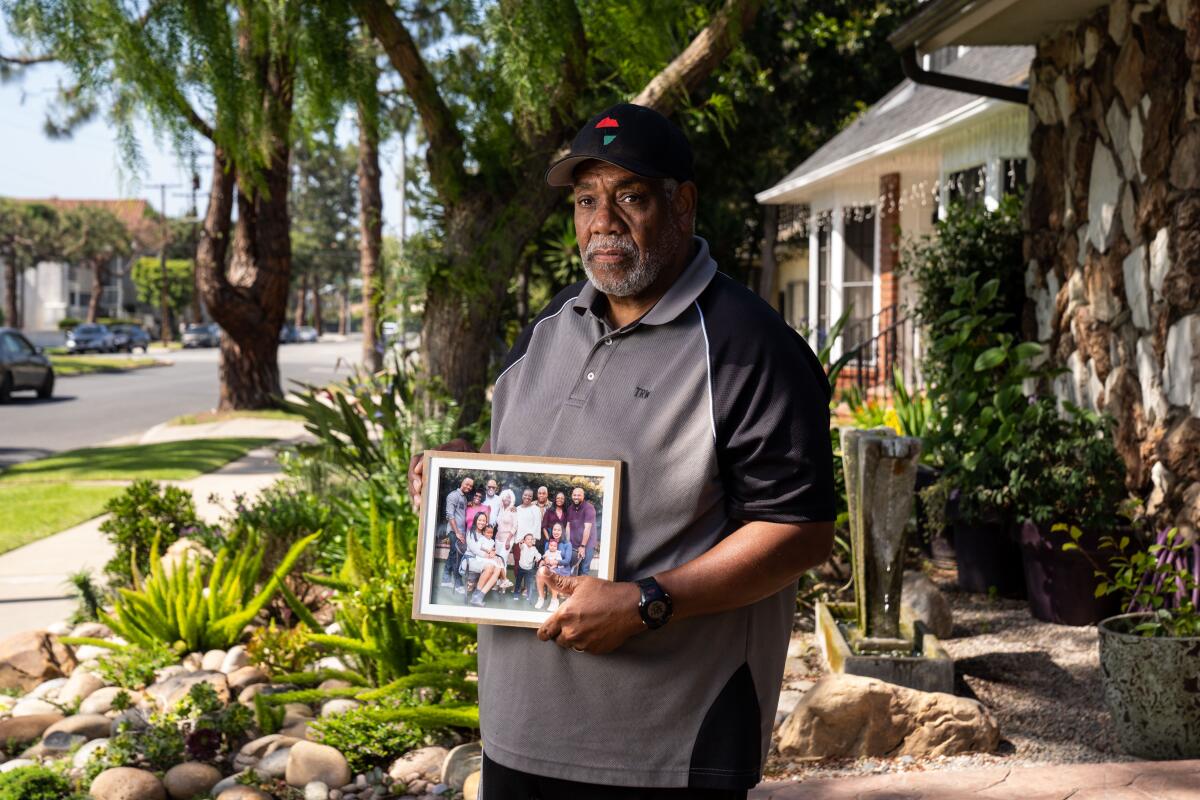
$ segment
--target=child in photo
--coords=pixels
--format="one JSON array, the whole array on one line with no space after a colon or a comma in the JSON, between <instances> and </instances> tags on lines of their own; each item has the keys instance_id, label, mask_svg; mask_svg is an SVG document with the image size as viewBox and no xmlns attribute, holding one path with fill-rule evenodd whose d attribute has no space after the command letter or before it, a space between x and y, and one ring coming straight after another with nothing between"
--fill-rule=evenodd
<instances>
[{"instance_id":1,"label":"child in photo","mask_svg":"<svg viewBox=\"0 0 1200 800\"><path fill-rule=\"evenodd\" d=\"M515 592L517 596L524 597L532 602L532 597L535 572L538 562L542 559L542 555L537 546L533 534L527 534L519 545L519 550L517 560L517 572Z\"/></svg>"},{"instance_id":2,"label":"child in photo","mask_svg":"<svg viewBox=\"0 0 1200 800\"><path fill-rule=\"evenodd\" d=\"M570 555L571 545L562 539L562 525L555 524L552 530L551 537L536 576L538 599L535 609L542 609L545 603L545 591L549 591L551 599L548 611L556 611L560 603L560 595L553 590L553 575L568 576L572 574Z\"/></svg>"}]
</instances>

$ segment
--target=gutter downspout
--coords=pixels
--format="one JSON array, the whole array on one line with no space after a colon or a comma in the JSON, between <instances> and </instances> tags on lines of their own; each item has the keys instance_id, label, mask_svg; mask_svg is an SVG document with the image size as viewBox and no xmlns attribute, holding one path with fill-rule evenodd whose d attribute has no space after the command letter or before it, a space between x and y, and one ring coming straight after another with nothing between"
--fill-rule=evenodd
<instances>
[{"instance_id":1,"label":"gutter downspout","mask_svg":"<svg viewBox=\"0 0 1200 800\"><path fill-rule=\"evenodd\" d=\"M920 66L915 45L901 52L901 62L905 77L917 84L1002 100L1022 105L1028 105L1029 91L1026 87L1009 86L926 70Z\"/></svg>"}]
</instances>

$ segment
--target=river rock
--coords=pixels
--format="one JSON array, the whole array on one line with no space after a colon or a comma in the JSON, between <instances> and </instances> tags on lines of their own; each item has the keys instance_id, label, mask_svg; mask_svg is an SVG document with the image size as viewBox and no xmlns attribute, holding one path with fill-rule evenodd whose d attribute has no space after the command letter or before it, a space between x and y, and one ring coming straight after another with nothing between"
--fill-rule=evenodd
<instances>
[{"instance_id":1,"label":"river rock","mask_svg":"<svg viewBox=\"0 0 1200 800\"><path fill-rule=\"evenodd\" d=\"M347 698L335 698L324 703L321 708L320 717L325 718L340 715L357 708L363 705L358 701Z\"/></svg>"},{"instance_id":2,"label":"river rock","mask_svg":"<svg viewBox=\"0 0 1200 800\"><path fill-rule=\"evenodd\" d=\"M220 668L224 661L227 651L217 649L208 651L203 655L200 669L207 671L220 671Z\"/></svg>"},{"instance_id":3,"label":"river rock","mask_svg":"<svg viewBox=\"0 0 1200 800\"><path fill-rule=\"evenodd\" d=\"M11 740L21 743L38 740L49 727L63 719L63 714L55 712L46 714L15 717L0 719L0 745Z\"/></svg>"},{"instance_id":4,"label":"river rock","mask_svg":"<svg viewBox=\"0 0 1200 800\"><path fill-rule=\"evenodd\" d=\"M72 755L72 763L73 767L81 769L85 767L95 751L105 748L109 742L109 738L98 738L85 743Z\"/></svg>"},{"instance_id":5,"label":"river rock","mask_svg":"<svg viewBox=\"0 0 1200 800\"><path fill-rule=\"evenodd\" d=\"M323 690L345 688L350 688L353 684L346 680L335 678L330 678L323 681L318 685L318 689Z\"/></svg>"},{"instance_id":6,"label":"river rock","mask_svg":"<svg viewBox=\"0 0 1200 800\"><path fill-rule=\"evenodd\" d=\"M81 702L93 693L105 686L105 681L94 673L87 669L80 668L75 670L65 684L58 692L57 701L65 705Z\"/></svg>"},{"instance_id":7,"label":"river rock","mask_svg":"<svg viewBox=\"0 0 1200 800\"><path fill-rule=\"evenodd\" d=\"M448 752L441 769L441 782L456 790L461 790L468 776L472 773L481 769L482 754L482 746L480 742L476 741L457 746Z\"/></svg>"},{"instance_id":8,"label":"river rock","mask_svg":"<svg viewBox=\"0 0 1200 800\"><path fill-rule=\"evenodd\" d=\"M54 733L62 733L83 736L85 741L100 738L107 737L111 729L111 720L103 714L77 714L58 721L44 731L43 739Z\"/></svg>"},{"instance_id":9,"label":"river rock","mask_svg":"<svg viewBox=\"0 0 1200 800\"><path fill-rule=\"evenodd\" d=\"M221 772L215 767L201 762L186 762L173 767L164 774L163 783L167 793L173 800L191 800L196 797L208 795L211 790L221 779Z\"/></svg>"},{"instance_id":10,"label":"river rock","mask_svg":"<svg viewBox=\"0 0 1200 800\"><path fill-rule=\"evenodd\" d=\"M389 767L388 773L392 778L407 783L417 779L424 779L430 782L435 782L441 779L441 768L449 752L446 748L437 746L430 746L412 750L396 759Z\"/></svg>"},{"instance_id":11,"label":"river rock","mask_svg":"<svg viewBox=\"0 0 1200 800\"><path fill-rule=\"evenodd\" d=\"M145 690L146 696L156 703L159 709L165 711L173 709L188 693L192 687L202 682L209 682L216 691L220 700L227 704L230 698L230 693L226 676L219 671L202 670L196 672L177 674L156 683Z\"/></svg>"},{"instance_id":12,"label":"river rock","mask_svg":"<svg viewBox=\"0 0 1200 800\"><path fill-rule=\"evenodd\" d=\"M284 778L290 755L291 747L280 747L262 758L253 768L256 773L273 778Z\"/></svg>"},{"instance_id":13,"label":"river rock","mask_svg":"<svg viewBox=\"0 0 1200 800\"><path fill-rule=\"evenodd\" d=\"M253 787L241 785L237 785L223 790L219 795L216 795L217 800L273 800L272 796L261 790Z\"/></svg>"},{"instance_id":14,"label":"river rock","mask_svg":"<svg viewBox=\"0 0 1200 800\"><path fill-rule=\"evenodd\" d=\"M0 764L0 774L24 767L29 766L36 766L38 762L32 759L20 758L16 758Z\"/></svg>"},{"instance_id":15,"label":"river rock","mask_svg":"<svg viewBox=\"0 0 1200 800\"><path fill-rule=\"evenodd\" d=\"M121 691L125 691L129 695L131 704L136 705L142 702L144 698L141 692L125 690L116 686L99 688L80 703L79 710L80 714L106 714L112 710L114 700Z\"/></svg>"},{"instance_id":16,"label":"river rock","mask_svg":"<svg viewBox=\"0 0 1200 800\"><path fill-rule=\"evenodd\" d=\"M280 731L281 734L300 740L304 740L308 739L309 725L312 721L311 718L296 718L294 717L290 720L285 716L284 724Z\"/></svg>"},{"instance_id":17,"label":"river rock","mask_svg":"<svg viewBox=\"0 0 1200 800\"><path fill-rule=\"evenodd\" d=\"M224 658L219 670L227 674L232 673L241 668L250 665L250 661L248 651L244 645L236 645L228 650Z\"/></svg>"},{"instance_id":18,"label":"river rock","mask_svg":"<svg viewBox=\"0 0 1200 800\"><path fill-rule=\"evenodd\" d=\"M286 703L283 707L285 714L289 714L301 718L313 718L314 714L312 708L306 704L300 703Z\"/></svg>"},{"instance_id":19,"label":"river rock","mask_svg":"<svg viewBox=\"0 0 1200 800\"><path fill-rule=\"evenodd\" d=\"M944 595L924 573L909 570L903 575L902 592L902 602L910 607L918 619L922 620L933 634L939 638L947 638L951 635L953 627L952 613L949 602Z\"/></svg>"},{"instance_id":20,"label":"river rock","mask_svg":"<svg viewBox=\"0 0 1200 800\"><path fill-rule=\"evenodd\" d=\"M91 784L90 793L94 800L166 800L166 794L163 785L153 773L140 769L128 767L115 767L100 773Z\"/></svg>"},{"instance_id":21,"label":"river rock","mask_svg":"<svg viewBox=\"0 0 1200 800\"><path fill-rule=\"evenodd\" d=\"M477 800L479 792L481 773L479 770L470 774L464 782L462 790L462 800Z\"/></svg>"},{"instance_id":22,"label":"river rock","mask_svg":"<svg viewBox=\"0 0 1200 800\"><path fill-rule=\"evenodd\" d=\"M328 800L330 791L329 787L324 783L319 781L315 781L308 784L304 787L304 800Z\"/></svg>"},{"instance_id":23,"label":"river rock","mask_svg":"<svg viewBox=\"0 0 1200 800\"><path fill-rule=\"evenodd\" d=\"M320 781L329 786L342 786L350 782L352 778L346 759L337 749L326 745L305 741L299 741L290 748L290 757L286 766L286 782L291 786L299 788L315 781Z\"/></svg>"},{"instance_id":24,"label":"river rock","mask_svg":"<svg viewBox=\"0 0 1200 800\"><path fill-rule=\"evenodd\" d=\"M260 737L242 746L235 758L234 763L235 768L241 770L253 767L263 758L281 748L293 745L300 740L296 738L276 733Z\"/></svg>"},{"instance_id":25,"label":"river rock","mask_svg":"<svg viewBox=\"0 0 1200 800\"><path fill-rule=\"evenodd\" d=\"M823 677L803 697L792 714L780 728L779 753L786 758L805 759L836 757L852 758L890 756L939 756L970 752L992 752L999 742L999 727L990 712L977 701L942 693L920 692L876 679L844 674L831 674Z\"/></svg>"},{"instance_id":26,"label":"river rock","mask_svg":"<svg viewBox=\"0 0 1200 800\"><path fill-rule=\"evenodd\" d=\"M105 624L98 622L83 622L75 627L70 634L74 637L82 637L100 639L108 639L114 637L111 629Z\"/></svg>"},{"instance_id":27,"label":"river rock","mask_svg":"<svg viewBox=\"0 0 1200 800\"><path fill-rule=\"evenodd\" d=\"M220 797L223 792L231 788L238 786L238 780L245 771L240 771L222 779L210 789L210 796L214 798Z\"/></svg>"},{"instance_id":28,"label":"river rock","mask_svg":"<svg viewBox=\"0 0 1200 800\"><path fill-rule=\"evenodd\" d=\"M41 699L56 699L59 691L66 685L69 679L64 677L59 677L44 681L35 687L25 695L26 698Z\"/></svg>"},{"instance_id":29,"label":"river rock","mask_svg":"<svg viewBox=\"0 0 1200 800\"><path fill-rule=\"evenodd\" d=\"M15 689L27 692L46 680L69 675L77 664L74 654L70 648L46 631L34 630L16 634L0 641L0 688Z\"/></svg>"},{"instance_id":30,"label":"river rock","mask_svg":"<svg viewBox=\"0 0 1200 800\"><path fill-rule=\"evenodd\" d=\"M57 713L61 713L61 708L53 703L46 700L30 697L24 697L11 710L12 717L33 716Z\"/></svg>"},{"instance_id":31,"label":"river rock","mask_svg":"<svg viewBox=\"0 0 1200 800\"><path fill-rule=\"evenodd\" d=\"M227 676L228 685L231 691L238 692L252 685L268 683L268 677L262 670L257 667L251 666L245 666L237 669Z\"/></svg>"},{"instance_id":32,"label":"river rock","mask_svg":"<svg viewBox=\"0 0 1200 800\"><path fill-rule=\"evenodd\" d=\"M85 743L89 739L81 734L74 734L63 731L47 731L43 736L38 755L46 754L60 756L68 751Z\"/></svg>"}]
</instances>

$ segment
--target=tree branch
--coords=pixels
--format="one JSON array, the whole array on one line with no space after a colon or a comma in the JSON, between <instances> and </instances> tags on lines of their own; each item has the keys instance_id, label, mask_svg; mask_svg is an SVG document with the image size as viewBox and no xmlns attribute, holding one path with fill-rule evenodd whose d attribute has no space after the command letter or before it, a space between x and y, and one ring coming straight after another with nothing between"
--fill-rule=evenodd
<instances>
[{"instance_id":1,"label":"tree branch","mask_svg":"<svg viewBox=\"0 0 1200 800\"><path fill-rule=\"evenodd\" d=\"M6 56L0 53L0 63L18 66L25 66L56 61L57 57L52 54L44 54L33 56Z\"/></svg>"},{"instance_id":2,"label":"tree branch","mask_svg":"<svg viewBox=\"0 0 1200 800\"><path fill-rule=\"evenodd\" d=\"M385 0L353 0L353 6L387 55L390 62L399 73L420 118L428 141L427 158L431 180L444 202L451 202L459 195L466 181L463 138L451 111L440 94L435 80L428 70L410 33Z\"/></svg>"},{"instance_id":3,"label":"tree branch","mask_svg":"<svg viewBox=\"0 0 1200 800\"><path fill-rule=\"evenodd\" d=\"M744 30L752 24L762 0L726 0L720 11L716 13L710 22L677 57L653 78L631 102L635 104L650 107L666 115L673 114L680 100L700 85L730 52Z\"/></svg>"}]
</instances>

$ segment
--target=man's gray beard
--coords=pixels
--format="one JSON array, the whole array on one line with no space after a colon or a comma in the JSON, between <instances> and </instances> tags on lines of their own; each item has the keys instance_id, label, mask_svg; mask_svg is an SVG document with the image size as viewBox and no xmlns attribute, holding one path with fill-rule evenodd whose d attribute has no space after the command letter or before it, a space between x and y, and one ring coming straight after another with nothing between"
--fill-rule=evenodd
<instances>
[{"instance_id":1,"label":"man's gray beard","mask_svg":"<svg viewBox=\"0 0 1200 800\"><path fill-rule=\"evenodd\" d=\"M586 251L580 250L585 273L593 285L604 294L617 297L628 297L637 295L649 288L659 276L669 259L669 254L661 250L654 253L640 252L630 240L621 238L606 239L602 237L591 237ZM619 248L627 258L632 260L632 264L612 277L598 275L591 265L591 254L594 250Z\"/></svg>"}]
</instances>

